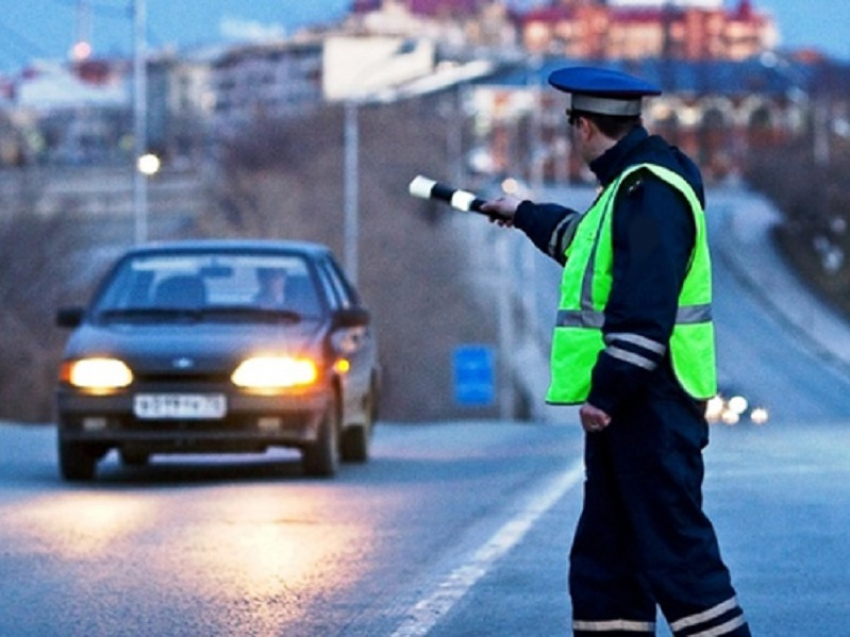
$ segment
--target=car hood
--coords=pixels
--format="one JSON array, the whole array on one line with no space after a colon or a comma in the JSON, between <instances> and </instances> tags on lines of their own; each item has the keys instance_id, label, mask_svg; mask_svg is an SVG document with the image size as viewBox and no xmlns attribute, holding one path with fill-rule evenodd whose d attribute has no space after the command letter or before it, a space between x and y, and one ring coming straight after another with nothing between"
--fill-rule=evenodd
<instances>
[{"instance_id":1,"label":"car hood","mask_svg":"<svg viewBox=\"0 0 850 637\"><path fill-rule=\"evenodd\" d=\"M65 357L69 359L87 356L112 356L122 359L133 368L164 369L182 369L200 371L235 365L247 356L260 353L295 354L311 354L317 357L321 352L321 336L324 332L323 322L307 320L291 324L272 324L216 323L159 323L152 325L117 323L105 325L84 324L72 333L65 349Z\"/></svg>"}]
</instances>

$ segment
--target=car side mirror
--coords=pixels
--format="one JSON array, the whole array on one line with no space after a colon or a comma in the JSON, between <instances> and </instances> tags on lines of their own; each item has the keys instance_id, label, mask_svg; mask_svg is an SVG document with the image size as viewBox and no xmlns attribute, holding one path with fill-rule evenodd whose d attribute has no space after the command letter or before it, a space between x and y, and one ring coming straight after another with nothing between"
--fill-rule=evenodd
<instances>
[{"instance_id":1,"label":"car side mirror","mask_svg":"<svg viewBox=\"0 0 850 637\"><path fill-rule=\"evenodd\" d=\"M75 328L81 325L82 323L85 312L84 308L80 307L73 307L69 308L60 308L56 313L55 322L58 327L69 328Z\"/></svg>"},{"instance_id":2,"label":"car side mirror","mask_svg":"<svg viewBox=\"0 0 850 637\"><path fill-rule=\"evenodd\" d=\"M364 327L368 325L370 321L370 314L365 308L359 307L351 307L337 310L334 315L333 322L335 328L343 328Z\"/></svg>"}]
</instances>

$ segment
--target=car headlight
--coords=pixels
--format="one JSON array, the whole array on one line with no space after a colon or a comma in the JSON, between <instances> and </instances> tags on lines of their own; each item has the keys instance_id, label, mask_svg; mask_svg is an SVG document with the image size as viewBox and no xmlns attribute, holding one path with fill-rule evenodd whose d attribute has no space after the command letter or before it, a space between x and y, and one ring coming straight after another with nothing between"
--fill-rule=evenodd
<instances>
[{"instance_id":1,"label":"car headlight","mask_svg":"<svg viewBox=\"0 0 850 637\"><path fill-rule=\"evenodd\" d=\"M60 371L60 379L77 388L95 391L107 391L127 387L133 382L133 374L129 367L122 361L118 359L100 357L102 358L88 358L64 362Z\"/></svg>"},{"instance_id":2,"label":"car headlight","mask_svg":"<svg viewBox=\"0 0 850 637\"><path fill-rule=\"evenodd\" d=\"M258 356L243 361L232 374L231 379L236 386L249 389L268 390L306 386L314 384L318 378L318 370L315 362L311 359L286 356Z\"/></svg>"}]
</instances>

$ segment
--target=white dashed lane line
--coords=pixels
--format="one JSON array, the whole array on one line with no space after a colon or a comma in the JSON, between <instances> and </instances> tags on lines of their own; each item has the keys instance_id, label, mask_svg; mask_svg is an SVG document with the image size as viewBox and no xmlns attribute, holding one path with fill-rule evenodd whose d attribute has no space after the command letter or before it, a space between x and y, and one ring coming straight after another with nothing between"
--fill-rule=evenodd
<instances>
[{"instance_id":1,"label":"white dashed lane line","mask_svg":"<svg viewBox=\"0 0 850 637\"><path fill-rule=\"evenodd\" d=\"M497 561L519 543L539 518L557 503L568 491L582 482L584 475L583 461L579 460L566 471L553 479L540 490L535 492L512 518L507 522L484 544L474 551L446 576L433 591L410 607L406 614L407 618L390 637L421 637L427 634L477 582L493 568Z\"/></svg>"}]
</instances>

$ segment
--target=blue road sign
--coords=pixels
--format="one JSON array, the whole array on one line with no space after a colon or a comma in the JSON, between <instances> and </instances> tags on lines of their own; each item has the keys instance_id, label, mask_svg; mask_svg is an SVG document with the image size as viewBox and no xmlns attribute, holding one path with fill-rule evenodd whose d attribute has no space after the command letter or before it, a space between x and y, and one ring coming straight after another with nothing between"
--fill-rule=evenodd
<instances>
[{"instance_id":1,"label":"blue road sign","mask_svg":"<svg viewBox=\"0 0 850 637\"><path fill-rule=\"evenodd\" d=\"M492 347L480 345L464 345L455 348L453 355L454 389L456 403L465 406L488 406L493 404L495 400L495 391L494 352Z\"/></svg>"}]
</instances>

